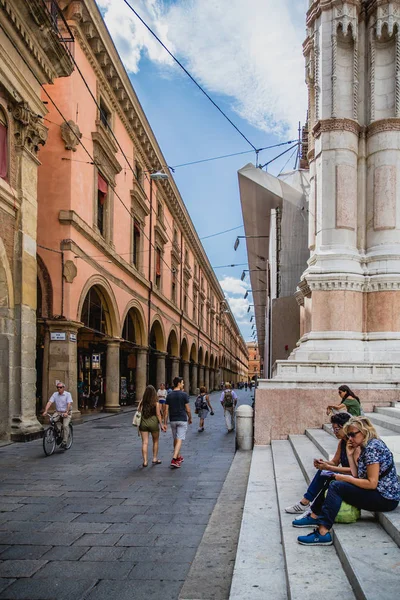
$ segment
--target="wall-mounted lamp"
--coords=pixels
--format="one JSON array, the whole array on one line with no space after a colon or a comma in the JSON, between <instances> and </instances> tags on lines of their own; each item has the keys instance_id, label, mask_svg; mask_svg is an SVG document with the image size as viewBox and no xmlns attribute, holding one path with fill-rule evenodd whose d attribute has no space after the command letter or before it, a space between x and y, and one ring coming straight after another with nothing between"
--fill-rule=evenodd
<instances>
[{"instance_id":1,"label":"wall-mounted lamp","mask_svg":"<svg viewBox=\"0 0 400 600\"><path fill-rule=\"evenodd\" d=\"M247 298L249 294L253 294L259 292L263 292L267 290L253 290L255 291L250 290L246 290L246 292L244 296L244 299L248 299Z\"/></svg>"},{"instance_id":2,"label":"wall-mounted lamp","mask_svg":"<svg viewBox=\"0 0 400 600\"><path fill-rule=\"evenodd\" d=\"M236 251L239 246L240 242L240 239L256 239L265 238L269 238L269 236L253 236L249 235L251 236L238 236L234 244L234 250Z\"/></svg>"},{"instance_id":3,"label":"wall-mounted lamp","mask_svg":"<svg viewBox=\"0 0 400 600\"><path fill-rule=\"evenodd\" d=\"M259 267L255 269L253 269L247 270L249 269L243 270L241 277L241 281L245 281L244 280L246 276L246 273L255 272L253 271L262 272L266 272L267 270L268 269L263 269ZM263 281L262 283L264 283Z\"/></svg>"}]
</instances>

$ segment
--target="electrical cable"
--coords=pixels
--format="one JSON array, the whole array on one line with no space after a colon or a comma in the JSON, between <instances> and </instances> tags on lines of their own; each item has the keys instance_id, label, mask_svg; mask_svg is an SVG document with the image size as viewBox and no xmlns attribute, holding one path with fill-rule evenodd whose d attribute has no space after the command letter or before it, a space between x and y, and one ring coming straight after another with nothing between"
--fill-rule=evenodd
<instances>
[{"instance_id":1,"label":"electrical cable","mask_svg":"<svg viewBox=\"0 0 400 600\"><path fill-rule=\"evenodd\" d=\"M203 240L211 238L222 235L229 232L239 229L240 229L244 227L244 225L242 225L229 229L223 231L199 238L201 240Z\"/></svg>"},{"instance_id":2,"label":"electrical cable","mask_svg":"<svg viewBox=\"0 0 400 600\"><path fill-rule=\"evenodd\" d=\"M295 147L292 153L289 157L285 164L282 168L280 172L279 173L278 178L280 174L281 175L284 170L293 157L296 151L298 152L298 147L299 146Z\"/></svg>"},{"instance_id":3,"label":"electrical cable","mask_svg":"<svg viewBox=\"0 0 400 600\"><path fill-rule=\"evenodd\" d=\"M257 154L259 150L256 147L240 130L226 114L216 103L204 89L195 79L191 74L183 65L172 53L156 34L137 12L129 3L127 0L122 0L127 6L136 16L146 28L161 45L171 57L186 74L191 80L225 118L246 141L253 149Z\"/></svg>"}]
</instances>

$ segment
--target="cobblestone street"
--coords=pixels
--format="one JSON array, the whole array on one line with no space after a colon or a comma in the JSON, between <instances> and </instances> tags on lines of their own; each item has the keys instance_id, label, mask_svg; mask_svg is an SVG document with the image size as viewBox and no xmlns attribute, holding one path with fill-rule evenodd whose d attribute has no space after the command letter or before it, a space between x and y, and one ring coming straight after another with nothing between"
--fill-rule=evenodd
<instances>
[{"instance_id":1,"label":"cobblestone street","mask_svg":"<svg viewBox=\"0 0 400 600\"><path fill-rule=\"evenodd\" d=\"M0 450L0 599L48 600L53 599L121 600L138 598L176 600L184 582L233 459L235 447L234 436L226 431L218 392L210 396L216 416L207 418L205 433L197 433L198 420L196 415L183 447L184 463L181 469L169 469L172 445L171 431L160 435L160 465L154 466L142 467L140 439L131 424L132 412L90 421L74 428L74 443L70 451L57 450L53 456L45 458L40 440L26 444L9 445ZM242 402L249 403L251 393L238 392Z\"/></svg>"}]
</instances>

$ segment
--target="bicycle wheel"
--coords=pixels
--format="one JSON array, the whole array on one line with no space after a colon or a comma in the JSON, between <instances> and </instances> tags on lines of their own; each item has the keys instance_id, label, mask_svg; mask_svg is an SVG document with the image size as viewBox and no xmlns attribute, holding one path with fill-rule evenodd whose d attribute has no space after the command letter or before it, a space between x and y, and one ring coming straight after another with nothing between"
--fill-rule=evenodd
<instances>
[{"instance_id":1,"label":"bicycle wheel","mask_svg":"<svg viewBox=\"0 0 400 600\"><path fill-rule=\"evenodd\" d=\"M56 442L54 433L54 429L50 426L45 432L43 438L43 449L46 456L49 456L54 453L56 445Z\"/></svg>"},{"instance_id":2,"label":"bicycle wheel","mask_svg":"<svg viewBox=\"0 0 400 600\"><path fill-rule=\"evenodd\" d=\"M67 442L66 449L70 449L72 445L73 441L73 428L71 424L69 424L69 430Z\"/></svg>"}]
</instances>

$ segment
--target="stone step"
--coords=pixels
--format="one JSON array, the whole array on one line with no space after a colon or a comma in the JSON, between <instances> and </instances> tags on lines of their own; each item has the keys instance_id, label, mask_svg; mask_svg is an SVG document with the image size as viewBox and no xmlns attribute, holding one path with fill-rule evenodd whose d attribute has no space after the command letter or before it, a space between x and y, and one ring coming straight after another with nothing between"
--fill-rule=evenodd
<instances>
[{"instance_id":1,"label":"stone step","mask_svg":"<svg viewBox=\"0 0 400 600\"><path fill-rule=\"evenodd\" d=\"M390 430L396 434L400 434L400 421L396 418L392 416L389 416L376 412L372 413L367 413L366 416L370 419L373 424Z\"/></svg>"},{"instance_id":2,"label":"stone step","mask_svg":"<svg viewBox=\"0 0 400 600\"><path fill-rule=\"evenodd\" d=\"M313 442L320 452L324 458L330 460L334 455L336 451L338 444L337 438L329 434L326 430L322 429L307 429L305 433L308 438ZM316 454L315 458L320 458Z\"/></svg>"},{"instance_id":3,"label":"stone step","mask_svg":"<svg viewBox=\"0 0 400 600\"><path fill-rule=\"evenodd\" d=\"M271 450L271 446L256 446L253 451L251 465L240 533L230 593L229 600L264 600L269 597L279 600L287 600L288 597L278 509Z\"/></svg>"},{"instance_id":4,"label":"stone step","mask_svg":"<svg viewBox=\"0 0 400 600\"><path fill-rule=\"evenodd\" d=\"M392 407L400 409L400 402L392 402L391 405Z\"/></svg>"},{"instance_id":5,"label":"stone step","mask_svg":"<svg viewBox=\"0 0 400 600\"><path fill-rule=\"evenodd\" d=\"M323 595L324 600L336 600L340 598L348 600L355 597L339 559L333 546L324 548L316 547L310 548L302 546L297 543L297 536L304 531L293 528L291 524L295 516L284 512L285 507L292 504L300 499L306 490L304 477L299 468L299 464L289 441L272 441L272 449L280 518L282 531L282 541L284 550L288 587L288 597L292 600L306 600ZM315 455L315 446L304 436L296 436L304 439L306 443L312 446ZM265 597L273 598L273 594Z\"/></svg>"},{"instance_id":6,"label":"stone step","mask_svg":"<svg viewBox=\"0 0 400 600\"><path fill-rule=\"evenodd\" d=\"M377 432L380 437L384 436L388 436L399 435L394 432L394 431L378 425L374 423L374 426ZM332 437L336 438L333 432L331 424L326 424L323 426L323 430L329 433Z\"/></svg>"},{"instance_id":7,"label":"stone step","mask_svg":"<svg viewBox=\"0 0 400 600\"><path fill-rule=\"evenodd\" d=\"M374 407L374 413L380 414L395 418L395 419L400 420L400 408L394 407Z\"/></svg>"},{"instance_id":8,"label":"stone step","mask_svg":"<svg viewBox=\"0 0 400 600\"><path fill-rule=\"evenodd\" d=\"M335 524L334 529L334 544L339 558L353 589L357 599L368 600L393 600L400 576L400 552L398 546L388 534L373 518L369 513L363 511L361 520L354 524ZM302 472L309 475L305 478L309 482L314 475L315 470L311 464L315 455L315 447L312 441L305 436L290 436L289 440L299 461ZM322 560L325 564L325 554ZM299 501L300 496L294 500ZM392 512L385 515L393 515Z\"/></svg>"}]
</instances>

